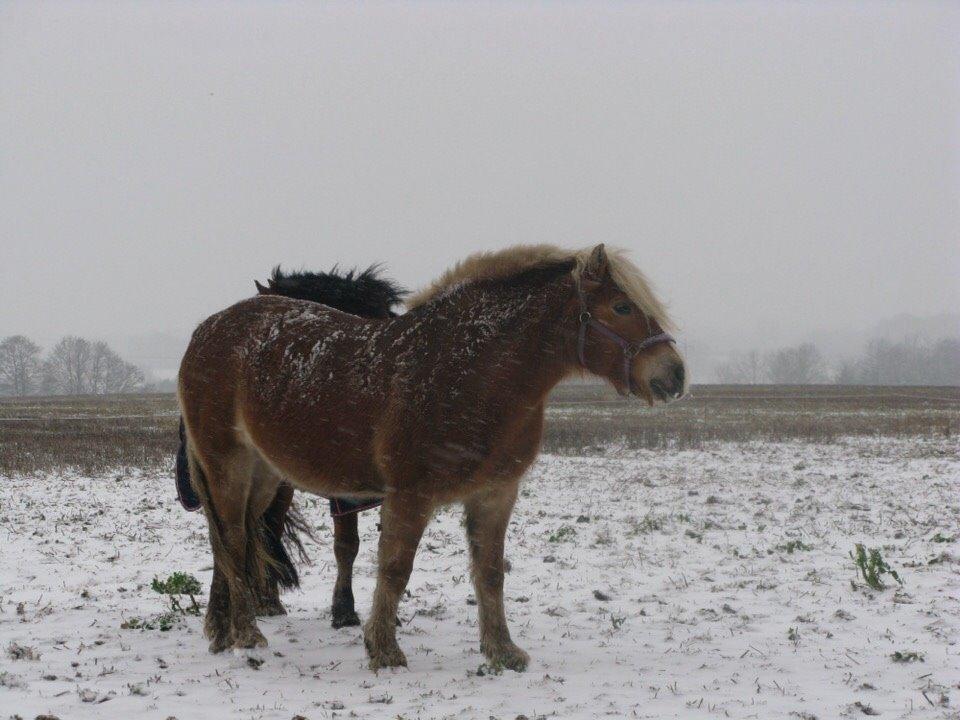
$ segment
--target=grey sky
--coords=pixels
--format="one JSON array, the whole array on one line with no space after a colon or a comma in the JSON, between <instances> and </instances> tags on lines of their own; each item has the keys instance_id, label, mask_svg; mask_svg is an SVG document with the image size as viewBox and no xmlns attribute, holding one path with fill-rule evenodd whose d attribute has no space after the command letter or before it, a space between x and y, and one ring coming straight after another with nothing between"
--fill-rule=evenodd
<instances>
[{"instance_id":1,"label":"grey sky","mask_svg":"<svg viewBox=\"0 0 960 720\"><path fill-rule=\"evenodd\" d=\"M202 317L248 294L274 263L314 268L384 261L395 278L416 287L468 252L519 242L553 242L575 246L601 241L628 247L671 305L690 342L719 346L762 336L791 341L822 331L846 331L901 312L925 315L957 311L960 295L960 3L672 2L658 3L450 3L335 5L271 3L5 3L0 6L0 336L19 331L47 342L66 332L112 338L166 333L183 337Z\"/></svg>"}]
</instances>

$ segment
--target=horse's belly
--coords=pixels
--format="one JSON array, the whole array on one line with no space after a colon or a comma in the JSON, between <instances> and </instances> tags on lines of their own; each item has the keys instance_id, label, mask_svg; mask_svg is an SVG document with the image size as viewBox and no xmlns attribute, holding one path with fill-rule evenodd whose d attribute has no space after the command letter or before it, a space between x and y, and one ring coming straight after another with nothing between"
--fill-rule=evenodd
<instances>
[{"instance_id":1,"label":"horse's belly","mask_svg":"<svg viewBox=\"0 0 960 720\"><path fill-rule=\"evenodd\" d=\"M385 491L383 482L376 470L368 460L349 452L333 455L321 452L291 454L287 452L281 452L279 456L272 460L280 473L290 482L299 489L328 497L341 496L370 497L382 497Z\"/></svg>"},{"instance_id":2,"label":"horse's belly","mask_svg":"<svg viewBox=\"0 0 960 720\"><path fill-rule=\"evenodd\" d=\"M280 417L262 417L255 427L249 429L250 439L264 458L280 475L300 489L329 497L339 495L360 496L383 496L384 483L372 460L370 430L341 423L337 424L325 417L318 416L295 423L286 422Z\"/></svg>"}]
</instances>

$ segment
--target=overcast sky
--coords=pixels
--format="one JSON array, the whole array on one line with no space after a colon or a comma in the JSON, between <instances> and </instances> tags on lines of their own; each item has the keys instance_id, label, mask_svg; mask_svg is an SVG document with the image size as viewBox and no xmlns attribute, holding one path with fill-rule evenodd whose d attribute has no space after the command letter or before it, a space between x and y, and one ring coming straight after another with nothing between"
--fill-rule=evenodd
<instances>
[{"instance_id":1,"label":"overcast sky","mask_svg":"<svg viewBox=\"0 0 960 720\"><path fill-rule=\"evenodd\" d=\"M553 242L576 247L599 241L629 247L674 310L689 342L722 343L773 336L786 342L820 332L863 327L896 313L937 314L960 308L960 3L603 2L358 4L165 2L150 3L3 3L0 7L0 335L26 333L46 343L65 333L113 338L164 333L184 337L201 318L248 294L274 263L311 268L384 262L394 277L415 288L469 252L520 242Z\"/></svg>"}]
</instances>

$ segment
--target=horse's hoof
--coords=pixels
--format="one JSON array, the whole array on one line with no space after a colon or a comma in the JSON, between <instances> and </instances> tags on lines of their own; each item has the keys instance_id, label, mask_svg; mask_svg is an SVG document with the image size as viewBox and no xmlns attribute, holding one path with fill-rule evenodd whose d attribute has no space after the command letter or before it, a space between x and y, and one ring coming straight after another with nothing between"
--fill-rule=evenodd
<instances>
[{"instance_id":1,"label":"horse's hoof","mask_svg":"<svg viewBox=\"0 0 960 720\"><path fill-rule=\"evenodd\" d=\"M251 627L237 632L233 645L233 649L241 649L262 648L267 646L267 641L265 637L259 629L255 627Z\"/></svg>"},{"instance_id":2,"label":"horse's hoof","mask_svg":"<svg viewBox=\"0 0 960 720\"><path fill-rule=\"evenodd\" d=\"M383 646L375 646L373 642L367 637L365 632L364 642L369 658L369 668L375 671L383 668L407 666L407 661L404 654L397 644L395 640L391 640Z\"/></svg>"},{"instance_id":3,"label":"horse's hoof","mask_svg":"<svg viewBox=\"0 0 960 720\"><path fill-rule=\"evenodd\" d=\"M280 601L276 601L272 602L265 602L259 605L257 609L257 615L263 617L270 617L287 615L287 611Z\"/></svg>"},{"instance_id":4,"label":"horse's hoof","mask_svg":"<svg viewBox=\"0 0 960 720\"><path fill-rule=\"evenodd\" d=\"M376 671L382 668L403 667L407 667L407 661L405 655L397 645L392 648L372 650L368 646L369 664L369 669Z\"/></svg>"},{"instance_id":5,"label":"horse's hoof","mask_svg":"<svg viewBox=\"0 0 960 720\"><path fill-rule=\"evenodd\" d=\"M204 635L209 641L209 651L214 654L219 653L231 647L233 643L231 634L229 624L224 618L214 615L208 614L204 624Z\"/></svg>"},{"instance_id":6,"label":"horse's hoof","mask_svg":"<svg viewBox=\"0 0 960 720\"><path fill-rule=\"evenodd\" d=\"M332 619L332 627L336 629L353 626L358 626L362 623L356 611L350 611L335 613Z\"/></svg>"},{"instance_id":7,"label":"horse's hoof","mask_svg":"<svg viewBox=\"0 0 960 720\"><path fill-rule=\"evenodd\" d=\"M209 646L209 652L213 654L217 654L231 647L232 643L228 635L221 634L214 637L210 640Z\"/></svg>"},{"instance_id":8,"label":"horse's hoof","mask_svg":"<svg viewBox=\"0 0 960 720\"><path fill-rule=\"evenodd\" d=\"M486 646L481 648L488 660L491 664L498 665L519 672L525 671L529 664L530 657L527 653L511 642L510 642L491 647Z\"/></svg>"}]
</instances>

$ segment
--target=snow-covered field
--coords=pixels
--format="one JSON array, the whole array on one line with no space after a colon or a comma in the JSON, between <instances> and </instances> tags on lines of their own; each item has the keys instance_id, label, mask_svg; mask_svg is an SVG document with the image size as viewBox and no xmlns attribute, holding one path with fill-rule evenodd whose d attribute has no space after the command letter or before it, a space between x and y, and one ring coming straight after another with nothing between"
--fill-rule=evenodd
<instances>
[{"instance_id":1,"label":"snow-covered field","mask_svg":"<svg viewBox=\"0 0 960 720\"><path fill-rule=\"evenodd\" d=\"M303 590L284 596L290 615L260 622L271 645L257 656L209 655L196 617L168 631L120 629L123 622L163 612L165 599L150 590L150 580L181 569L209 582L209 554L203 517L180 510L168 475L124 470L95 478L60 475L0 479L0 718L51 716L62 718L427 718L718 718L960 717L960 446L950 440L858 439L832 444L719 444L702 451L609 453L601 457L543 456L528 476L508 537L507 607L514 637L533 657L526 674L486 672L480 654L459 510L444 510L427 531L401 612L400 637L410 668L376 674L367 669L359 628L330 629L328 607L334 574L330 546L312 548L315 564L303 570ZM849 556L857 541L879 549L905 582L880 591L866 589ZM368 513L361 521L363 545L356 569L357 608L365 615L373 585L376 516ZM324 504L315 500L305 509L330 539Z\"/></svg>"}]
</instances>

